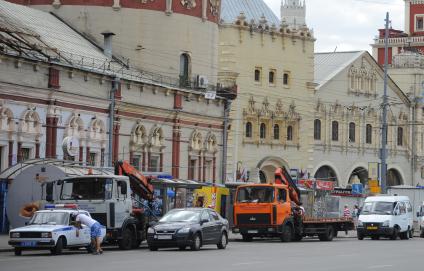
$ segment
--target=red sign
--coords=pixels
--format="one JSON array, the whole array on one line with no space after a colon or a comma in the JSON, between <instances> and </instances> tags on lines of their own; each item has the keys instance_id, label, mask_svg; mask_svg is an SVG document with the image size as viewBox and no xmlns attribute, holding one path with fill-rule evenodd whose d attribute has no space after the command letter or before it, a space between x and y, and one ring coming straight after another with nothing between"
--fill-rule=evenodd
<instances>
[{"instance_id":1,"label":"red sign","mask_svg":"<svg viewBox=\"0 0 424 271\"><path fill-rule=\"evenodd\" d=\"M307 180L299 180L298 183L301 186L307 188L313 189L315 184L315 188L318 190L332 191L334 188L334 182L330 181L315 180L309 179L305 179Z\"/></svg>"}]
</instances>

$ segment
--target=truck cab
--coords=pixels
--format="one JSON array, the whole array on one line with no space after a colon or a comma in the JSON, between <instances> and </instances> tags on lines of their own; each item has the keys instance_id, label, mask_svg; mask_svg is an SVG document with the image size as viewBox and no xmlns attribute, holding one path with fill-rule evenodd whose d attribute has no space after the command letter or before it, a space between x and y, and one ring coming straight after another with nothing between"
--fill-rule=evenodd
<instances>
[{"instance_id":1,"label":"truck cab","mask_svg":"<svg viewBox=\"0 0 424 271\"><path fill-rule=\"evenodd\" d=\"M90 212L91 216L101 224L105 226L107 232L105 242L118 242L121 249L128 249L137 247L145 237L145 231L146 225L144 215L141 208L137 209L137 205L141 206L141 202L135 199L130 187L129 179L127 176L113 175L86 175L84 176L72 177L56 181L54 187L46 188L46 201L53 203L74 203L78 205L78 208Z\"/></svg>"},{"instance_id":2,"label":"truck cab","mask_svg":"<svg viewBox=\"0 0 424 271\"><path fill-rule=\"evenodd\" d=\"M285 225L291 225L291 229L295 228L292 213L291 202L287 185L271 184L258 184L256 185L246 185L238 187L234 205L234 226L233 231L241 233L244 240L250 240L254 237L260 237L281 235Z\"/></svg>"}]
</instances>

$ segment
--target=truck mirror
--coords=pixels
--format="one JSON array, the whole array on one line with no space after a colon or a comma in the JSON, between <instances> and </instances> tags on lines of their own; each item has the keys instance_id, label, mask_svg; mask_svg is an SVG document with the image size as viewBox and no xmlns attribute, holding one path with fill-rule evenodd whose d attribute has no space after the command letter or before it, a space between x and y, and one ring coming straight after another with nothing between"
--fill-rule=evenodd
<instances>
[{"instance_id":1,"label":"truck mirror","mask_svg":"<svg viewBox=\"0 0 424 271\"><path fill-rule=\"evenodd\" d=\"M127 195L127 183L124 181L119 181L118 185L120 186L120 190L121 194L126 195Z\"/></svg>"},{"instance_id":2,"label":"truck mirror","mask_svg":"<svg viewBox=\"0 0 424 271\"><path fill-rule=\"evenodd\" d=\"M54 183L50 182L46 184L46 201L50 202L53 201L53 184Z\"/></svg>"}]
</instances>

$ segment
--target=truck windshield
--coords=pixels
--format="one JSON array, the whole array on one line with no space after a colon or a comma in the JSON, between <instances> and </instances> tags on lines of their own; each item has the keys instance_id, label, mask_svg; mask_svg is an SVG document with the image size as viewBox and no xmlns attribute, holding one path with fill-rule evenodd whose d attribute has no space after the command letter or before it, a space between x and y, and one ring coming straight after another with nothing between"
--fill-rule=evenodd
<instances>
[{"instance_id":1,"label":"truck windshield","mask_svg":"<svg viewBox=\"0 0 424 271\"><path fill-rule=\"evenodd\" d=\"M392 202L365 202L361 212L362 215L377 214L389 215L392 214L394 207L394 203Z\"/></svg>"},{"instance_id":2,"label":"truck windshield","mask_svg":"<svg viewBox=\"0 0 424 271\"><path fill-rule=\"evenodd\" d=\"M257 203L269 203L273 202L274 198L274 188L270 187L241 187L243 188L239 188L237 196L237 202L242 203L250 203L248 202Z\"/></svg>"},{"instance_id":3,"label":"truck windshield","mask_svg":"<svg viewBox=\"0 0 424 271\"><path fill-rule=\"evenodd\" d=\"M78 200L87 200L106 199L110 199L112 196L112 179L106 178L79 178L67 179L63 181L61 192L61 196L60 196L62 200L71 200L69 199Z\"/></svg>"},{"instance_id":4,"label":"truck windshield","mask_svg":"<svg viewBox=\"0 0 424 271\"><path fill-rule=\"evenodd\" d=\"M62 212L36 212L29 222L29 224L43 224L62 225L67 225L69 216L68 213Z\"/></svg>"}]
</instances>

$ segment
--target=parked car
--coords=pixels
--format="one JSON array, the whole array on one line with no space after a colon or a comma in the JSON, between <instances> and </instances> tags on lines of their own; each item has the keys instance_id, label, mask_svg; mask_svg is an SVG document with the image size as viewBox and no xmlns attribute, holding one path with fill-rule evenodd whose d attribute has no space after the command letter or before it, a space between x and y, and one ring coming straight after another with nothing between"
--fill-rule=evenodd
<instances>
[{"instance_id":1,"label":"parked car","mask_svg":"<svg viewBox=\"0 0 424 271\"><path fill-rule=\"evenodd\" d=\"M424 201L418 208L417 215L419 228L420 230L420 237L423 238L424 238Z\"/></svg>"},{"instance_id":2,"label":"parked car","mask_svg":"<svg viewBox=\"0 0 424 271\"><path fill-rule=\"evenodd\" d=\"M205 208L187 208L185 209L173 209L160 219L157 224L149 227L147 235L147 241L150 250L155 251L161 248L177 247L183 251L188 246L193 250L198 250L204 245L208 245L212 244L217 245L218 249L225 249L227 245L228 241L229 224L227 220L221 217L218 213L211 209Z\"/></svg>"},{"instance_id":3,"label":"parked car","mask_svg":"<svg viewBox=\"0 0 424 271\"><path fill-rule=\"evenodd\" d=\"M391 238L389 239L396 240L398 236L402 239L408 239L413 237L413 219L412 206L408 196L372 196L366 198L363 205L361 213L358 219L357 234L358 239L361 240L365 237L370 237L375 240L380 238L381 236Z\"/></svg>"},{"instance_id":4,"label":"parked car","mask_svg":"<svg viewBox=\"0 0 424 271\"><path fill-rule=\"evenodd\" d=\"M13 229L9 233L10 239L8 244L14 247L14 251L17 256L21 255L23 250L32 250L47 249L51 251L51 254L56 255L61 254L64 248L86 248L89 253L92 250L91 245L90 228L82 224L82 230L72 225L71 214L77 210L61 209L49 209L49 210L36 211L26 226ZM78 212L91 216L87 211L79 210ZM105 232L105 228L102 228L102 235L104 238Z\"/></svg>"}]
</instances>

